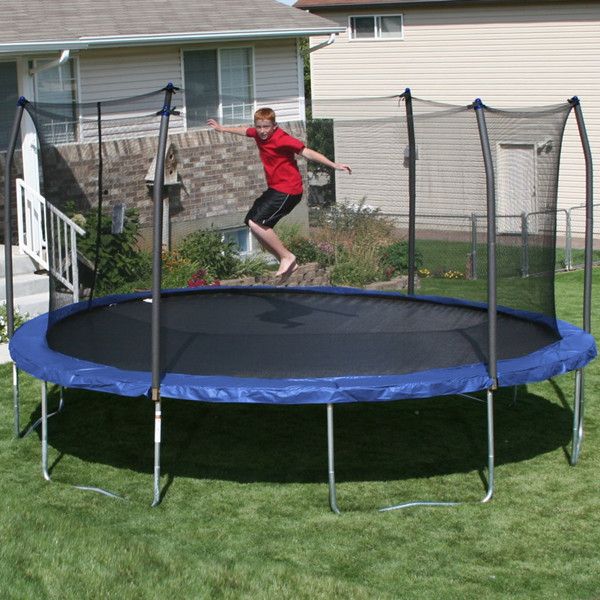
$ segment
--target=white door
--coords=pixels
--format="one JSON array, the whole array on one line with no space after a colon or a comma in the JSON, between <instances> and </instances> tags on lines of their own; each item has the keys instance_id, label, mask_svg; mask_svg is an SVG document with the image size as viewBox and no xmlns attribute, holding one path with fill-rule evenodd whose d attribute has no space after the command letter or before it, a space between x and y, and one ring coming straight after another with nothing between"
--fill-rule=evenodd
<instances>
[{"instance_id":1,"label":"white door","mask_svg":"<svg viewBox=\"0 0 600 600\"><path fill-rule=\"evenodd\" d=\"M536 148L533 143L498 143L497 152L497 186L496 199L497 229L498 233L520 233L522 228L521 217L522 213L530 213L536 211ZM536 229L535 218L528 220L528 230L533 233Z\"/></svg>"}]
</instances>

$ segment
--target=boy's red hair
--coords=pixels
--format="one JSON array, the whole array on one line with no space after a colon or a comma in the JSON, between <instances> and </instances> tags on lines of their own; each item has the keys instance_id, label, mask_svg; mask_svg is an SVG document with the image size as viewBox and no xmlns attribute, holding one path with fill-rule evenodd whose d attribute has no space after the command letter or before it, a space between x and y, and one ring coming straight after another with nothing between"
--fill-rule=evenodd
<instances>
[{"instance_id":1,"label":"boy's red hair","mask_svg":"<svg viewBox=\"0 0 600 600\"><path fill-rule=\"evenodd\" d=\"M261 120L270 120L274 125L276 121L276 115L273 109L268 107L264 107L257 110L254 114L254 121Z\"/></svg>"}]
</instances>

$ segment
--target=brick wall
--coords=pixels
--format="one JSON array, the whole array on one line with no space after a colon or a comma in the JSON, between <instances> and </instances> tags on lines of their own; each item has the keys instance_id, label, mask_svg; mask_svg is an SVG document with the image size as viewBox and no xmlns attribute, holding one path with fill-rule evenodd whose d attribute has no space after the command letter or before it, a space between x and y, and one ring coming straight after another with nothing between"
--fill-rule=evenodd
<instances>
[{"instance_id":1,"label":"brick wall","mask_svg":"<svg viewBox=\"0 0 600 600\"><path fill-rule=\"evenodd\" d=\"M193 130L169 136L168 145L176 152L177 184L166 186L165 197L169 198L171 227L178 238L200 227L226 227L241 226L243 217L253 201L265 188L264 174L254 141L249 138L219 133L212 130ZM152 137L105 141L103 153L103 201L108 209L114 203L123 203L138 210L142 228L152 228L152 185L145 180L156 153L157 137ZM44 153L45 171L45 194L51 202L61 208L68 202L83 210L96 206L98 199L98 149L95 143L83 144L64 144ZM295 136L305 140L305 130L302 123L287 123L284 129Z\"/></svg>"}]
</instances>

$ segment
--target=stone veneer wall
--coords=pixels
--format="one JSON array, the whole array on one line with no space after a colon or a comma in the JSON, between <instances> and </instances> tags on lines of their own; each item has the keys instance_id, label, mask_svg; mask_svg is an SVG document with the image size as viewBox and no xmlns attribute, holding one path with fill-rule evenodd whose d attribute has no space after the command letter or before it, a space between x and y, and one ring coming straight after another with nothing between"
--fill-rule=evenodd
<instances>
[{"instance_id":1,"label":"stone veneer wall","mask_svg":"<svg viewBox=\"0 0 600 600\"><path fill-rule=\"evenodd\" d=\"M243 217L253 201L266 187L263 170L254 141L245 137L219 133L213 130L191 130L186 132L169 136L168 145L173 148L176 158L177 179L175 184L166 187L170 208L170 226L175 238L179 238L201 227L225 228L243 225ZM145 180L156 154L157 137L146 137L104 141L103 146L103 201L108 209L119 202L137 209L143 229L152 229L152 185ZM49 201L61 208L68 202L85 211L96 205L98 200L98 146L92 143L58 145L44 154L44 192ZM305 139L305 127L301 122L285 123L285 130L297 137ZM304 162L300 161L301 168L305 171Z\"/></svg>"}]
</instances>

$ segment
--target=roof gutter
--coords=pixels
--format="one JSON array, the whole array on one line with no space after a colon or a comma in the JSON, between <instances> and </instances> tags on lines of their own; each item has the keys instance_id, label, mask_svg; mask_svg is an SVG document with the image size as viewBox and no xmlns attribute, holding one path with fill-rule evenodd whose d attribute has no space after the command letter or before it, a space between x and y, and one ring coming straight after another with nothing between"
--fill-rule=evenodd
<instances>
[{"instance_id":1,"label":"roof gutter","mask_svg":"<svg viewBox=\"0 0 600 600\"><path fill-rule=\"evenodd\" d=\"M293 38L326 35L345 31L345 27L260 30L225 31L194 33L180 33L157 35L112 36L84 36L76 39L68 40L10 43L0 44L0 53L25 53L70 50L77 50L131 46L147 46L212 42L239 41L262 39Z\"/></svg>"}]
</instances>

